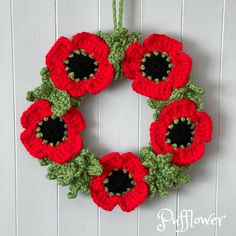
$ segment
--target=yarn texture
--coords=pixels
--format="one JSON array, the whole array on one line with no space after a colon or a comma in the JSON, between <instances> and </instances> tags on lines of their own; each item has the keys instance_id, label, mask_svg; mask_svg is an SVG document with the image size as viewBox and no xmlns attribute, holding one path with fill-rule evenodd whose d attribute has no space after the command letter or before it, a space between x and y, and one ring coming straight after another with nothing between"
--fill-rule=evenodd
<instances>
[{"instance_id":1,"label":"yarn texture","mask_svg":"<svg viewBox=\"0 0 236 236\"><path fill-rule=\"evenodd\" d=\"M22 113L21 120L23 130L20 137L22 143L26 149L33 157L38 159L41 166L47 166L47 172L46 177L50 180L55 180L59 185L68 187L68 198L76 198L79 191L90 195L96 205L105 210L110 211L117 207L126 212L134 210L148 198L153 199L157 194L161 197L167 197L171 189L176 189L181 185L189 182L189 173L192 165L203 157L206 143L212 140L212 121L209 115L203 111L204 104L200 97L204 92L203 88L193 83L191 76L192 60L190 56L183 51L182 43L168 36L155 33L147 37L142 44L138 42L141 38L141 33L137 32L129 34L127 29L123 27L123 0L119 0L119 9L117 15L116 8L116 0L112 0L114 30L111 34L100 31L96 34L85 32L76 33L71 39L63 36L58 39L46 55L45 64L40 73L42 84L27 93L26 97L32 104ZM147 104L154 110L153 119L149 129L150 137L150 143L140 149L140 154L112 152L102 157L95 156L93 152L87 148L80 135L86 127L85 121L78 108L87 95L97 95L109 87L113 80L124 79L124 76L132 82L131 88L138 94L148 97Z\"/></svg>"},{"instance_id":2,"label":"yarn texture","mask_svg":"<svg viewBox=\"0 0 236 236\"><path fill-rule=\"evenodd\" d=\"M60 37L48 53L46 57L46 64L49 71L49 75L56 88L66 91L70 96L77 97L84 96L86 92L93 94L97 94L107 87L112 81L114 74L114 69L112 65L108 60L109 47L101 38L94 34L85 32L74 35L71 41L67 38L64 37ZM73 71L73 66L71 66L71 60L77 56L81 55L82 57L92 59L95 67L89 68L86 73L79 72L81 73L77 74L83 77L77 77L76 71ZM82 60L77 57L77 63L81 65ZM92 66L88 63L83 66L85 67ZM80 67L79 71L82 69Z\"/></svg>"},{"instance_id":3,"label":"yarn texture","mask_svg":"<svg viewBox=\"0 0 236 236\"><path fill-rule=\"evenodd\" d=\"M118 204L122 210L128 212L134 209L143 202L148 195L148 186L145 182L144 179L148 172L146 168L142 164L138 157L131 153L126 153L122 155L118 153L111 153L99 159L103 167L103 172L100 176L94 177L90 185L91 196L97 205L106 210L110 211ZM112 179L108 176L112 177L116 171L120 171L124 174L122 175L127 175L130 180L130 186L126 182L124 186L124 181L120 182L118 177L115 181L115 184L126 187L123 192L119 192L114 193L107 185Z\"/></svg>"},{"instance_id":4,"label":"yarn texture","mask_svg":"<svg viewBox=\"0 0 236 236\"><path fill-rule=\"evenodd\" d=\"M174 39L170 38L165 35L153 34L144 40L143 46L138 43L131 44L126 52L123 64L124 75L129 79L134 80L132 84L133 89L138 93L148 97L163 100L168 99L171 95L173 88L181 88L188 82L192 64L192 61L190 57L182 51L182 44Z\"/></svg>"}]
</instances>

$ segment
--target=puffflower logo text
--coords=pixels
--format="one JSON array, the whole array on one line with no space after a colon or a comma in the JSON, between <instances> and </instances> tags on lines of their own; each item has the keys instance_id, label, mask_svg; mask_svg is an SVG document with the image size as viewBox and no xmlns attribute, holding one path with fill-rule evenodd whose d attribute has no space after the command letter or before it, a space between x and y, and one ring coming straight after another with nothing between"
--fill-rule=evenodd
<instances>
[{"instance_id":1,"label":"puffflower logo text","mask_svg":"<svg viewBox=\"0 0 236 236\"><path fill-rule=\"evenodd\" d=\"M165 208L159 211L157 215L158 221L157 227L157 231L161 232L165 231L169 223L176 225L176 232L186 232L190 229L195 227L196 226L201 224L206 226L215 225L221 226L223 222L227 215L217 216L213 213L208 216L194 216L193 210L189 209L182 209L177 217L175 217L175 215L171 209Z\"/></svg>"}]
</instances>

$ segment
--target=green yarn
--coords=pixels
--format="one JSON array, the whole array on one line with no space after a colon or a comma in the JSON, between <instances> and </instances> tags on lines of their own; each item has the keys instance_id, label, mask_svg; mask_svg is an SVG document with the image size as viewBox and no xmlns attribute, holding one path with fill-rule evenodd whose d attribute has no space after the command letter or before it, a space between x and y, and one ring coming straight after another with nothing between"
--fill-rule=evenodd
<instances>
[{"instance_id":1,"label":"green yarn","mask_svg":"<svg viewBox=\"0 0 236 236\"><path fill-rule=\"evenodd\" d=\"M38 159L39 162L41 166L46 166L50 164L51 163L52 163L49 158L45 157L47 158Z\"/></svg>"},{"instance_id":2,"label":"green yarn","mask_svg":"<svg viewBox=\"0 0 236 236\"><path fill-rule=\"evenodd\" d=\"M141 33L137 32L133 32L130 36L128 33L128 30L125 28L120 28L115 31L109 34L110 33L105 33L101 31L97 32L97 35L105 41L108 45L110 49L110 52L108 58L110 62L114 67L114 80L118 80L122 79L123 72L122 67L122 62L124 58L126 49L127 49L130 44L137 41L141 39Z\"/></svg>"},{"instance_id":3,"label":"green yarn","mask_svg":"<svg viewBox=\"0 0 236 236\"><path fill-rule=\"evenodd\" d=\"M120 0L119 3L119 7L118 22L118 26L117 24L117 20L116 5L116 0L113 0L112 3L113 19L113 21L114 31L118 30L116 29L121 29L123 26L123 0Z\"/></svg>"},{"instance_id":4,"label":"green yarn","mask_svg":"<svg viewBox=\"0 0 236 236\"><path fill-rule=\"evenodd\" d=\"M71 98L65 91L55 88L49 77L49 73L47 69L48 68L42 68L41 72L40 72L42 79L42 84L34 89L33 91L28 91L26 96L27 100L32 101L36 101L40 99L45 99L49 101L52 105L52 112L57 116L61 116L65 114L72 106L73 105L77 106L81 104L80 103L84 98L85 97L75 98Z\"/></svg>"},{"instance_id":5,"label":"green yarn","mask_svg":"<svg viewBox=\"0 0 236 236\"><path fill-rule=\"evenodd\" d=\"M148 99L147 104L153 109L155 109L153 116L154 119L157 120L159 119L159 115L162 109L172 102L177 101L181 99L188 99L192 101L196 104L197 108L198 111L202 110L204 105L203 106L203 102L199 96L200 95L204 94L204 92L203 88L192 83L191 79L189 79L189 81L185 86L185 87L178 89L173 89L172 93L168 100L164 100Z\"/></svg>"},{"instance_id":6,"label":"green yarn","mask_svg":"<svg viewBox=\"0 0 236 236\"><path fill-rule=\"evenodd\" d=\"M79 98L71 97L70 96L70 101L73 106L79 107L80 106L82 101L86 98L86 95L80 97Z\"/></svg>"},{"instance_id":7,"label":"green yarn","mask_svg":"<svg viewBox=\"0 0 236 236\"><path fill-rule=\"evenodd\" d=\"M102 171L102 166L97 158L87 149L83 149L80 153L71 160L65 164L58 164L51 161L47 158L39 159L40 165L44 166L48 166L47 173L46 177L50 180L57 180L58 185L65 186L69 186L68 198L75 198L79 190L87 194L91 193L90 192L89 185L92 179L92 176L96 176L101 175Z\"/></svg>"},{"instance_id":8,"label":"green yarn","mask_svg":"<svg viewBox=\"0 0 236 236\"><path fill-rule=\"evenodd\" d=\"M117 30L117 23L116 8L116 0L113 0L112 3L113 17L113 21L114 31Z\"/></svg>"},{"instance_id":9,"label":"green yarn","mask_svg":"<svg viewBox=\"0 0 236 236\"><path fill-rule=\"evenodd\" d=\"M189 180L188 169L189 171L190 166L178 166L171 163L172 155L171 153L165 154L156 154L151 147L143 147L140 152L140 156L142 161L142 163L145 167L149 169L149 174L145 177L145 181L149 184L149 197L153 199L157 191L161 197L167 197L170 188L177 188L181 184L186 184Z\"/></svg>"},{"instance_id":10,"label":"green yarn","mask_svg":"<svg viewBox=\"0 0 236 236\"><path fill-rule=\"evenodd\" d=\"M114 32L110 33L105 33L101 31L97 32L97 35L105 41L108 45L110 49L110 52L108 58L110 62L114 67L114 80L118 80L122 79L123 72L122 67L122 62L124 58L125 52L128 47L130 44L140 40L141 38L141 33L139 32L133 32L133 33L129 35L127 29L123 27L123 0L119 0L119 4L118 25L117 23L116 4L116 0L113 0L112 4L113 14L113 18Z\"/></svg>"}]
</instances>

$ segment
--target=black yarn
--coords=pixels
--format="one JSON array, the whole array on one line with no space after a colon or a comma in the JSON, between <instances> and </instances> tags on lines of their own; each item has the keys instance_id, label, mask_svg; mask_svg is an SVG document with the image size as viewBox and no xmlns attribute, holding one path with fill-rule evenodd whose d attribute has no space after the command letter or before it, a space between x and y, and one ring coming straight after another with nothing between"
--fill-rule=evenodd
<instances>
[{"instance_id":1,"label":"black yarn","mask_svg":"<svg viewBox=\"0 0 236 236\"><path fill-rule=\"evenodd\" d=\"M153 80L157 78L160 80L162 80L162 77L167 77L168 75L167 71L171 69L168 67L169 63L169 62L166 61L166 57L163 58L161 55L161 54L156 55L152 53L150 57L145 57L146 59L146 61L142 63L145 67L144 71L146 75L147 76L151 76Z\"/></svg>"},{"instance_id":2,"label":"black yarn","mask_svg":"<svg viewBox=\"0 0 236 236\"><path fill-rule=\"evenodd\" d=\"M169 128L168 130L169 132L168 138L170 139L172 144L176 143L179 148L182 145L187 146L187 144L192 142L191 139L191 137L193 137L192 133L193 129L191 129L191 124L188 124L186 120L184 121L179 120L178 124L172 124L174 125L172 129Z\"/></svg>"},{"instance_id":3,"label":"black yarn","mask_svg":"<svg viewBox=\"0 0 236 236\"><path fill-rule=\"evenodd\" d=\"M133 186L132 182L131 184L132 178L129 178L129 174L128 173L124 173L123 170L114 170L111 175L107 177L108 181L109 182L104 185L108 187L108 191L113 193L116 194L118 193L121 194L124 192L126 192L128 188L132 188Z\"/></svg>"},{"instance_id":4,"label":"black yarn","mask_svg":"<svg viewBox=\"0 0 236 236\"><path fill-rule=\"evenodd\" d=\"M68 72L74 72L75 76L75 79L81 79L81 80L85 77L89 78L88 77L95 72L95 70L97 67L98 66L93 63L96 61L88 56L86 56L81 54L73 53L73 57L71 57L67 60L69 60L68 66L69 68Z\"/></svg>"},{"instance_id":5,"label":"black yarn","mask_svg":"<svg viewBox=\"0 0 236 236\"><path fill-rule=\"evenodd\" d=\"M65 126L64 128L65 123L64 121L60 121L60 120L58 117L54 119L53 120L50 116L47 121L43 121L42 125L40 125L40 131L43 135L42 139L48 141L48 143L52 143L55 145L58 141L61 142L63 137L64 137L64 133L66 130Z\"/></svg>"}]
</instances>

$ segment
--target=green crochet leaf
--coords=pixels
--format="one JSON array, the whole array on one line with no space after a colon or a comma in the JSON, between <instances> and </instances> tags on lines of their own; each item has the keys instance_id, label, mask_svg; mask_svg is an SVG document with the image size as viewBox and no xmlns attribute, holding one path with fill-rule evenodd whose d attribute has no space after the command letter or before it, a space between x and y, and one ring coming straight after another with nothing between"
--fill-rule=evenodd
<instances>
[{"instance_id":1,"label":"green crochet leaf","mask_svg":"<svg viewBox=\"0 0 236 236\"><path fill-rule=\"evenodd\" d=\"M189 89L188 90L195 94L199 94L200 95L204 94L204 89L199 86L195 85L191 80L190 78L190 82L185 86Z\"/></svg>"},{"instance_id":2,"label":"green crochet leaf","mask_svg":"<svg viewBox=\"0 0 236 236\"><path fill-rule=\"evenodd\" d=\"M73 106L79 107L80 106L82 101L87 97L85 95L77 98L75 97L70 97L70 101Z\"/></svg>"},{"instance_id":3,"label":"green crochet leaf","mask_svg":"<svg viewBox=\"0 0 236 236\"><path fill-rule=\"evenodd\" d=\"M51 102L52 106L52 111L55 115L60 116L64 115L67 111L68 110L70 109L72 105L70 100L70 96L64 91L53 88L51 92L48 97L48 100Z\"/></svg>"},{"instance_id":4,"label":"green crochet leaf","mask_svg":"<svg viewBox=\"0 0 236 236\"><path fill-rule=\"evenodd\" d=\"M182 88L178 89L173 89L173 91L171 95L168 100L160 100L152 99L148 99L148 101L147 101L149 106L154 109L160 110L166 106L167 105L174 101L176 101L183 98L186 92L186 88Z\"/></svg>"},{"instance_id":5,"label":"green crochet leaf","mask_svg":"<svg viewBox=\"0 0 236 236\"><path fill-rule=\"evenodd\" d=\"M169 154L156 154L151 147L143 147L140 152L141 161L145 167L149 169L149 175L146 176L145 180L149 186L149 197L153 199L157 191L161 197L167 197L170 188L177 188L181 184L186 184L189 180L188 169L189 171L190 166L178 166L171 163L172 158L172 154L168 153Z\"/></svg>"},{"instance_id":6,"label":"green crochet leaf","mask_svg":"<svg viewBox=\"0 0 236 236\"><path fill-rule=\"evenodd\" d=\"M110 62L114 67L115 73L114 80L118 80L122 79L123 72L122 67L122 62L124 58L126 49L127 49L130 44L137 41L141 39L141 33L137 32L135 32L130 35L128 35L128 30L125 28L120 28L122 29L117 29L117 30L110 34L99 31L97 35L105 41L108 45L110 49L110 52L108 58Z\"/></svg>"},{"instance_id":7,"label":"green crochet leaf","mask_svg":"<svg viewBox=\"0 0 236 236\"><path fill-rule=\"evenodd\" d=\"M102 171L102 166L97 158L87 149L83 149L80 153L70 161L65 164L58 164L51 161L47 158L39 159L40 164L44 166L48 165L47 173L46 177L50 180L57 180L58 185L65 186L69 186L68 198L75 198L79 190L83 192L88 194L90 192L89 185L91 181L93 176L97 176L101 175Z\"/></svg>"},{"instance_id":8,"label":"green crochet leaf","mask_svg":"<svg viewBox=\"0 0 236 236\"><path fill-rule=\"evenodd\" d=\"M49 158L45 158L41 159L38 159L39 162L41 166L46 166L50 164L51 162Z\"/></svg>"},{"instance_id":9,"label":"green crochet leaf","mask_svg":"<svg viewBox=\"0 0 236 236\"><path fill-rule=\"evenodd\" d=\"M192 93L186 93L185 98L187 98L191 100L196 104L197 108L198 111L202 110L204 106L203 101L198 97L200 96L195 95Z\"/></svg>"},{"instance_id":10,"label":"green crochet leaf","mask_svg":"<svg viewBox=\"0 0 236 236\"><path fill-rule=\"evenodd\" d=\"M186 92L186 88L182 88L178 89L174 89L171 95L168 100L163 100L149 99L147 100L147 104L153 109L155 109L155 114L154 112L153 119L155 120L159 119L159 115L162 109L172 102L176 101L180 99L184 98L184 96Z\"/></svg>"},{"instance_id":11,"label":"green crochet leaf","mask_svg":"<svg viewBox=\"0 0 236 236\"><path fill-rule=\"evenodd\" d=\"M34 89L33 91L28 91L26 96L27 100L31 101L35 101L41 99L47 99L51 92L53 88L53 85L48 75L48 71L47 68L43 67L40 72L40 73L42 80L42 84Z\"/></svg>"},{"instance_id":12,"label":"green crochet leaf","mask_svg":"<svg viewBox=\"0 0 236 236\"><path fill-rule=\"evenodd\" d=\"M202 110L204 106L203 102L199 96L200 95L204 94L204 92L203 88L192 83L191 79L189 79L189 81L186 85L185 87L178 89L173 89L171 96L168 98L170 99L164 100L148 99L147 104L153 109L155 109L155 111L153 115L154 120L158 120L161 110L169 104L175 101L177 101L181 99L189 99L193 101L196 105L197 106L197 110Z\"/></svg>"},{"instance_id":13,"label":"green crochet leaf","mask_svg":"<svg viewBox=\"0 0 236 236\"><path fill-rule=\"evenodd\" d=\"M61 116L65 114L72 106L72 105L77 106L79 106L81 101L85 98L83 97L75 98L71 97L64 91L56 88L51 81L48 74L49 74L47 68L42 68L41 72L40 72L42 79L42 83L41 85L37 87L32 91L27 92L27 100L31 101L35 101L41 99L45 99L49 101L52 105L52 112L57 116Z\"/></svg>"}]
</instances>

